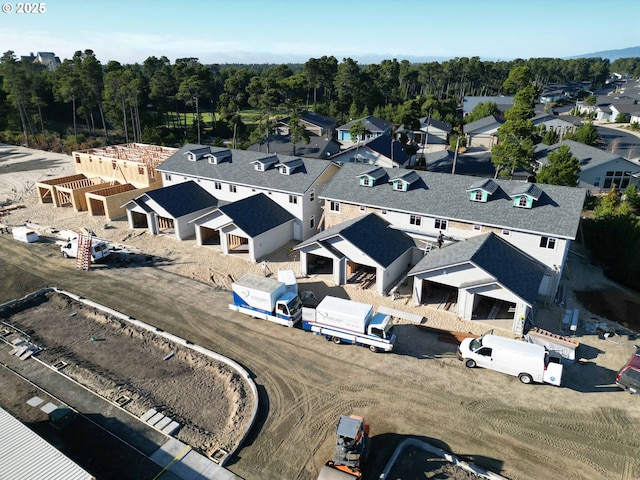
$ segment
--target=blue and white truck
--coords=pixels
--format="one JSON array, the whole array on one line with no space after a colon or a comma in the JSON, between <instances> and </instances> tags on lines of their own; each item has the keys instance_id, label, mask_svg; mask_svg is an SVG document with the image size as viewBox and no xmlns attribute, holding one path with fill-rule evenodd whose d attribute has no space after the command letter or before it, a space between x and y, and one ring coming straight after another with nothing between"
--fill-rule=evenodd
<instances>
[{"instance_id":1,"label":"blue and white truck","mask_svg":"<svg viewBox=\"0 0 640 480\"><path fill-rule=\"evenodd\" d=\"M292 327L299 322L302 316L302 303L296 289L277 279L251 274L247 274L232 284L233 304L228 305L230 309L253 317L270 321L285 326Z\"/></svg>"},{"instance_id":2,"label":"blue and white truck","mask_svg":"<svg viewBox=\"0 0 640 480\"><path fill-rule=\"evenodd\" d=\"M302 323L302 328L307 331L311 331L324 336L337 344L344 343L366 346L373 352L383 351L388 352L393 350L396 340L391 316L374 312L373 306L366 304L331 296L327 296L320 302L316 308L303 308Z\"/></svg>"}]
</instances>

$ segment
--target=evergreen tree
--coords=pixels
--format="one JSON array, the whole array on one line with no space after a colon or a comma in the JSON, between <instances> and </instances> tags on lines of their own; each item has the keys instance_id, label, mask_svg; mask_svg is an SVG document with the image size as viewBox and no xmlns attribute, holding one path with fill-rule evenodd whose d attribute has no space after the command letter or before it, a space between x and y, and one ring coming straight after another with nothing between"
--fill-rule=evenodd
<instances>
[{"instance_id":1,"label":"evergreen tree","mask_svg":"<svg viewBox=\"0 0 640 480\"><path fill-rule=\"evenodd\" d=\"M567 145L562 145L548 156L548 165L544 166L536 176L537 183L575 187L577 184L580 171L580 166L579 161L572 153L570 149Z\"/></svg>"}]
</instances>

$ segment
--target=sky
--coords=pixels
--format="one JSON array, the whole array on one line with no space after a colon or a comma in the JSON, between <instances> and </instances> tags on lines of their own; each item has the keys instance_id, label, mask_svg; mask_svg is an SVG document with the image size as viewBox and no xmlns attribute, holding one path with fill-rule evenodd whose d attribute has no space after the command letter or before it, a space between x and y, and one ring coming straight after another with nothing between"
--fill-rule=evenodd
<instances>
[{"instance_id":1,"label":"sky","mask_svg":"<svg viewBox=\"0 0 640 480\"><path fill-rule=\"evenodd\" d=\"M477 56L484 60L511 60L515 58L554 57L563 58L582 54L640 46L640 32L629 19L640 19L640 2L636 0L617 0L613 2L598 0L411 0L162 0L152 1L130 0L49 0L43 3L44 13L18 13L19 2L3 2L0 17L0 54L12 49L17 57L40 51L53 52L62 59L71 58L76 50L91 49L103 64L113 59L122 63L141 63L150 56L165 56L174 63L176 58L195 57L202 63L304 63L310 58L333 55L339 60L349 57L361 63L378 63L383 59L406 59L417 62Z\"/></svg>"}]
</instances>

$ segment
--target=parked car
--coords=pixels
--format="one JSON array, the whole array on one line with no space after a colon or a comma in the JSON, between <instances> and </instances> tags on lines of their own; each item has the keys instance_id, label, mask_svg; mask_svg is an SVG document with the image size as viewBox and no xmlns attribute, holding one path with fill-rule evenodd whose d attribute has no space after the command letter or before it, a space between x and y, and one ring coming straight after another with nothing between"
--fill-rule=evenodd
<instances>
[{"instance_id":1,"label":"parked car","mask_svg":"<svg viewBox=\"0 0 640 480\"><path fill-rule=\"evenodd\" d=\"M636 345L637 349L625 366L620 370L616 377L616 384L621 388L633 394L640 394L640 347Z\"/></svg>"}]
</instances>

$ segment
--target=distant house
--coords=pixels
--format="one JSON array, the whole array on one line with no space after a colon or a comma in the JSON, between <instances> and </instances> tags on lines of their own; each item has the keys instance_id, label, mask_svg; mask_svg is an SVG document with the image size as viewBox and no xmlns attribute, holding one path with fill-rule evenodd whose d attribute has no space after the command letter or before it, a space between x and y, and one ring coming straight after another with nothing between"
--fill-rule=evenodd
<instances>
[{"instance_id":1,"label":"distant house","mask_svg":"<svg viewBox=\"0 0 640 480\"><path fill-rule=\"evenodd\" d=\"M503 113L513 106L514 96L506 96L501 95L497 96L465 96L463 99L463 103L462 107L463 117L466 116L472 112L478 104L491 102L496 104L499 111Z\"/></svg>"},{"instance_id":2,"label":"distant house","mask_svg":"<svg viewBox=\"0 0 640 480\"><path fill-rule=\"evenodd\" d=\"M353 125L359 122L363 124L365 128L369 133L367 133L367 138L375 138L382 135L390 135L392 130L392 123L386 121L371 115L355 120L354 120L337 128L337 139L341 142L354 142L350 134L350 130Z\"/></svg>"},{"instance_id":3,"label":"distant house","mask_svg":"<svg viewBox=\"0 0 640 480\"><path fill-rule=\"evenodd\" d=\"M542 113L535 116L532 120L534 127L541 125L544 125L546 131L554 131L561 140L566 135L570 133L574 133L578 126L582 124L581 118L567 115L559 116L546 113Z\"/></svg>"},{"instance_id":4,"label":"distant house","mask_svg":"<svg viewBox=\"0 0 640 480\"><path fill-rule=\"evenodd\" d=\"M504 123L503 119L495 115L491 115L467 124L463 126L463 132L467 140L467 147L473 148L474 147L490 149L497 144L498 138L498 128Z\"/></svg>"},{"instance_id":5,"label":"distant house","mask_svg":"<svg viewBox=\"0 0 640 480\"><path fill-rule=\"evenodd\" d=\"M570 140L564 140L556 144L549 146L542 144L536 145L535 152L537 166L534 171L539 171L544 166L548 164L548 156L562 145L567 145L571 151L572 155L578 159L581 169L578 186L584 188L593 194L608 192L615 184L618 189L624 189L629 185L633 184L637 185L640 172L640 163L629 160L619 155L610 153L601 149Z\"/></svg>"},{"instance_id":6,"label":"distant house","mask_svg":"<svg viewBox=\"0 0 640 480\"><path fill-rule=\"evenodd\" d=\"M408 138L419 145L423 145L427 144L446 145L452 128L451 124L428 117L424 117L419 119L420 124L419 129L414 131L406 128L404 125L398 128L395 132L397 134L406 134Z\"/></svg>"},{"instance_id":7,"label":"distant house","mask_svg":"<svg viewBox=\"0 0 640 480\"><path fill-rule=\"evenodd\" d=\"M325 137L332 138L335 132L337 123L334 119L312 112L304 112L300 117L299 124L303 126L309 133L321 137ZM288 116L279 120L276 125L276 133L279 135L289 135L290 131L289 124L291 117Z\"/></svg>"},{"instance_id":8,"label":"distant house","mask_svg":"<svg viewBox=\"0 0 640 480\"><path fill-rule=\"evenodd\" d=\"M634 116L636 117L640 116L640 105L636 104L611 104L610 106L611 116L609 120L612 122L616 122L619 115L624 115L628 121Z\"/></svg>"},{"instance_id":9,"label":"distant house","mask_svg":"<svg viewBox=\"0 0 640 480\"><path fill-rule=\"evenodd\" d=\"M360 144L353 144L348 148L328 158L333 162L340 163L351 162L368 164L392 168L406 168L415 164L415 158L410 158L406 153L402 144L398 141L387 135L383 135L378 137L372 138Z\"/></svg>"},{"instance_id":10,"label":"distant house","mask_svg":"<svg viewBox=\"0 0 640 480\"><path fill-rule=\"evenodd\" d=\"M38 52L35 56L32 51L29 56L22 56L20 60L43 64L50 71L55 71L57 67L61 64L60 58L52 52Z\"/></svg>"},{"instance_id":11,"label":"distant house","mask_svg":"<svg viewBox=\"0 0 640 480\"><path fill-rule=\"evenodd\" d=\"M334 139L310 134L308 144L302 140L296 143L295 148L295 155L306 158L327 159L341 151L341 144ZM284 135L271 135L265 139L248 147L246 151L281 154L286 155L294 155L294 147L291 142L291 138L289 134Z\"/></svg>"}]
</instances>

